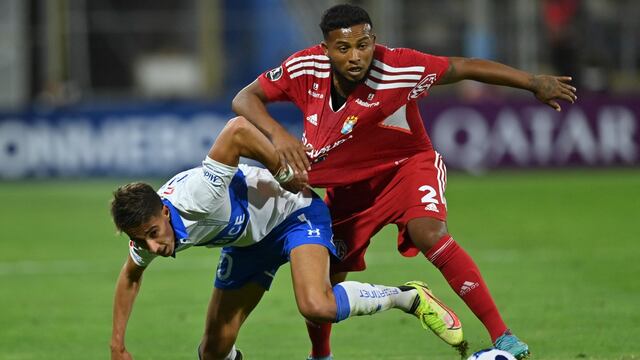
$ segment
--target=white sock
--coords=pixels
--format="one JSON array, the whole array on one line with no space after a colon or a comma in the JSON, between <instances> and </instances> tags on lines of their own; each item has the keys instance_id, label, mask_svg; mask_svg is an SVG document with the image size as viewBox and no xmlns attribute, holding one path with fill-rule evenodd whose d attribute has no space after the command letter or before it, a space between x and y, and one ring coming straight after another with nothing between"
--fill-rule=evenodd
<instances>
[{"instance_id":1,"label":"white sock","mask_svg":"<svg viewBox=\"0 0 640 360\"><path fill-rule=\"evenodd\" d=\"M237 351L234 343L229 353L223 360L235 360L235 359L237 355ZM200 353L200 345L198 348L198 359L201 360L202 358L201 354Z\"/></svg>"},{"instance_id":2,"label":"white sock","mask_svg":"<svg viewBox=\"0 0 640 360\"><path fill-rule=\"evenodd\" d=\"M235 360L235 359L237 355L237 351L235 345L233 345L232 348L229 353L224 359L225 360Z\"/></svg>"},{"instance_id":3,"label":"white sock","mask_svg":"<svg viewBox=\"0 0 640 360\"><path fill-rule=\"evenodd\" d=\"M333 290L336 301L337 309L336 323L351 316L370 315L393 308L397 308L405 311L409 311L417 295L417 291L414 289L403 291L397 287L390 287L382 285L367 284L354 281L346 281L335 285Z\"/></svg>"}]
</instances>

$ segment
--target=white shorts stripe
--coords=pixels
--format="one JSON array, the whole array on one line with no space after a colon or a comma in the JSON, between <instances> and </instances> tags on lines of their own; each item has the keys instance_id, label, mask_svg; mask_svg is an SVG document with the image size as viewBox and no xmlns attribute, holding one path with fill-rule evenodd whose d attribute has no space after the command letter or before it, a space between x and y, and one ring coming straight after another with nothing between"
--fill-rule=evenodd
<instances>
[{"instance_id":1,"label":"white shorts stripe","mask_svg":"<svg viewBox=\"0 0 640 360\"><path fill-rule=\"evenodd\" d=\"M439 194L441 203L446 206L446 200L444 194L446 187L446 168L442 156L437 152L435 152L436 156L435 158L434 165L437 170L437 177Z\"/></svg>"},{"instance_id":2,"label":"white shorts stripe","mask_svg":"<svg viewBox=\"0 0 640 360\"><path fill-rule=\"evenodd\" d=\"M440 202L443 203L442 198L443 189L442 178L442 170L440 166L441 162L441 158L439 154L440 153L435 152L434 167L436 168L437 172L438 193L438 194L440 198Z\"/></svg>"},{"instance_id":3,"label":"white shorts stripe","mask_svg":"<svg viewBox=\"0 0 640 360\"><path fill-rule=\"evenodd\" d=\"M441 160L441 164L443 175L443 190L441 196L441 198L446 209L447 204L445 195L447 183L447 170L446 165L442 156L440 156Z\"/></svg>"}]
</instances>

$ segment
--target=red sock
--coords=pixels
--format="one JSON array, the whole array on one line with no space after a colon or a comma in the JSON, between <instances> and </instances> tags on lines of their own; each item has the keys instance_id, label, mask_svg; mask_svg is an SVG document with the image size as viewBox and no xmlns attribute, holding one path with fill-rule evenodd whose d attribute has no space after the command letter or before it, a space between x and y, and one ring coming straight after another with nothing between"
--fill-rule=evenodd
<instances>
[{"instance_id":1,"label":"red sock","mask_svg":"<svg viewBox=\"0 0 640 360\"><path fill-rule=\"evenodd\" d=\"M325 357L331 355L330 343L331 323L323 323L317 324L306 321L307 328L308 334L312 344L311 357Z\"/></svg>"},{"instance_id":2,"label":"red sock","mask_svg":"<svg viewBox=\"0 0 640 360\"><path fill-rule=\"evenodd\" d=\"M500 315L491 296L488 288L482 277L478 268L471 257L460 247L450 235L444 235L425 255L441 272L451 287L461 298L484 325L489 333L493 342L507 330L507 328Z\"/></svg>"}]
</instances>

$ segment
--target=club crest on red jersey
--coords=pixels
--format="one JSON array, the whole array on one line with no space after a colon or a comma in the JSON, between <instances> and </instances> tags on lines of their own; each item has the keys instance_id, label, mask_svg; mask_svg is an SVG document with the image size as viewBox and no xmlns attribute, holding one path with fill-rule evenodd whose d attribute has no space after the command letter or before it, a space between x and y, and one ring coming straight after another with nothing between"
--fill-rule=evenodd
<instances>
[{"instance_id":1,"label":"club crest on red jersey","mask_svg":"<svg viewBox=\"0 0 640 360\"><path fill-rule=\"evenodd\" d=\"M282 74L283 74L283 70L282 66L280 66L271 70L265 75L268 79L272 81L276 81L281 78Z\"/></svg>"},{"instance_id":2,"label":"club crest on red jersey","mask_svg":"<svg viewBox=\"0 0 640 360\"><path fill-rule=\"evenodd\" d=\"M358 116L353 115L348 117L347 118L343 124L343 126L341 130L341 134L345 135L351 133L358 120Z\"/></svg>"},{"instance_id":3,"label":"club crest on red jersey","mask_svg":"<svg viewBox=\"0 0 640 360\"><path fill-rule=\"evenodd\" d=\"M430 88L436 80L436 74L429 74L424 78L417 84L415 86L410 92L408 95L408 100L410 100L418 98L422 93Z\"/></svg>"}]
</instances>

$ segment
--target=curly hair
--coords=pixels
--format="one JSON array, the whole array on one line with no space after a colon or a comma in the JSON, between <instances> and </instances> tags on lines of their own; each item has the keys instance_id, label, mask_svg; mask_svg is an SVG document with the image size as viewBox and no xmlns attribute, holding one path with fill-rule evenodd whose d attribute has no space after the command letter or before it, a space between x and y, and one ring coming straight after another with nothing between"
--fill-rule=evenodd
<instances>
[{"instance_id":1,"label":"curly hair","mask_svg":"<svg viewBox=\"0 0 640 360\"><path fill-rule=\"evenodd\" d=\"M367 12L362 8L358 6L347 4L340 4L332 7L326 10L322 16L321 21L319 25L326 40L328 33L334 30L344 28L348 28L355 25L364 24L369 24L372 28L372 22Z\"/></svg>"}]
</instances>

